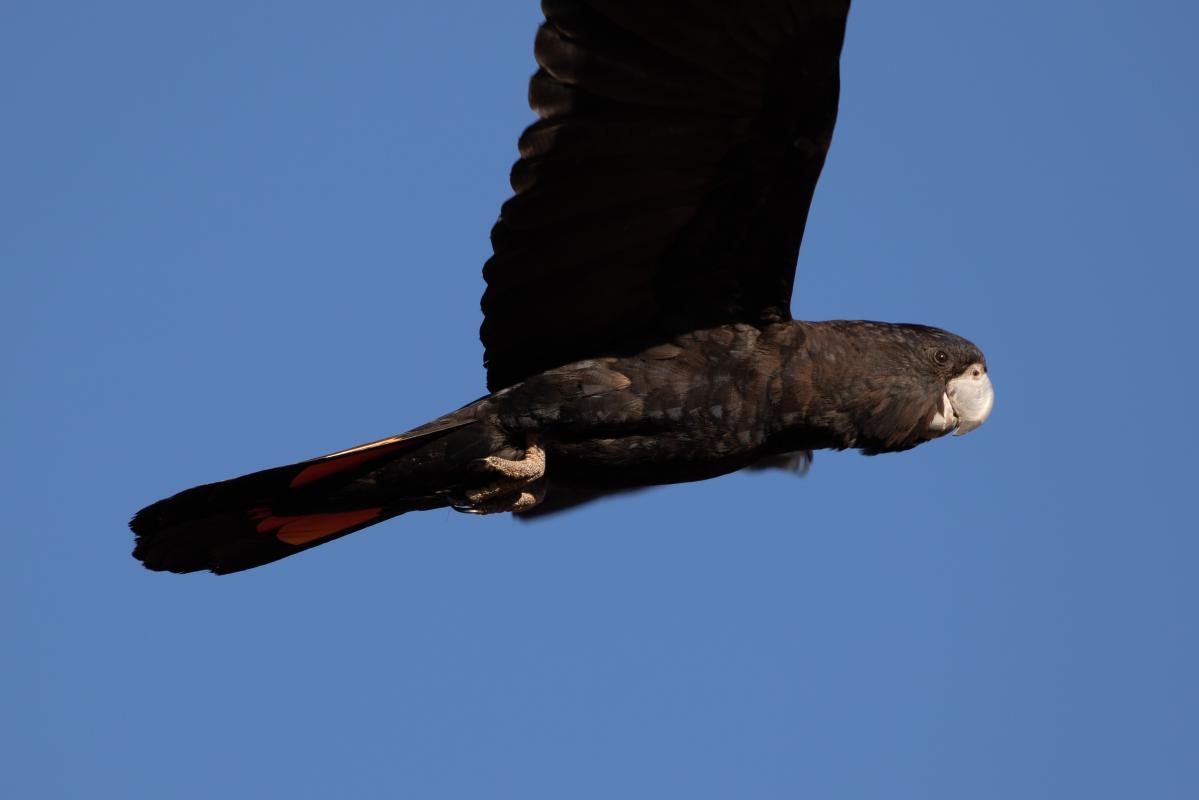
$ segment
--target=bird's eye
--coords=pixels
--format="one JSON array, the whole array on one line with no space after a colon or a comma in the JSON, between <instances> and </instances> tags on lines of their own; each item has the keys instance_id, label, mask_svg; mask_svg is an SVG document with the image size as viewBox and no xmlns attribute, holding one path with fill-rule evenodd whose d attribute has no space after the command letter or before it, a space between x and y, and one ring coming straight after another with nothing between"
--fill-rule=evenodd
<instances>
[{"instance_id":1,"label":"bird's eye","mask_svg":"<svg viewBox=\"0 0 1199 800\"><path fill-rule=\"evenodd\" d=\"M934 353L933 357L937 364L945 364L949 360L949 356L944 350L939 350Z\"/></svg>"}]
</instances>

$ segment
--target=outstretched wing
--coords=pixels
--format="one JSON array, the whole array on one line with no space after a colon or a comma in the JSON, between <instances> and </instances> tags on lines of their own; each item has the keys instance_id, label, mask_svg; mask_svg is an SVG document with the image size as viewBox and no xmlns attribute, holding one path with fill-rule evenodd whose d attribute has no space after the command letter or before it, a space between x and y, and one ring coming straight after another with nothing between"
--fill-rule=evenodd
<instances>
[{"instance_id":1,"label":"outstretched wing","mask_svg":"<svg viewBox=\"0 0 1199 800\"><path fill-rule=\"evenodd\" d=\"M538 31L534 52L540 67L530 82L530 104L540 118L523 133L511 179L516 195L505 203L492 233L494 254L484 267L483 326L489 389L496 390L537 372L574 360L618 351L682 330L737 321L759 324L787 320L796 260L808 209L833 132L839 88L838 64L849 0L542 0L546 21Z\"/></svg>"}]
</instances>

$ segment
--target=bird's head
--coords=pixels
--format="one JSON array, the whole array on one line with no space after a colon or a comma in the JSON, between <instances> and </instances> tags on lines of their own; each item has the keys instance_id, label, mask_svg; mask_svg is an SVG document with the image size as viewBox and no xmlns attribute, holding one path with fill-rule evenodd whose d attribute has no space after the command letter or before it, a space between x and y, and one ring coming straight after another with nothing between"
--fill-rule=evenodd
<instances>
[{"instance_id":1,"label":"bird's head","mask_svg":"<svg viewBox=\"0 0 1199 800\"><path fill-rule=\"evenodd\" d=\"M928 369L933 375L937 389L941 391L936 412L927 427L931 439L952 432L959 437L977 428L986 421L993 407L994 393L985 358L979 349L969 341L942 331L936 331L937 341L930 342L926 348L929 364Z\"/></svg>"},{"instance_id":2,"label":"bird's head","mask_svg":"<svg viewBox=\"0 0 1199 800\"><path fill-rule=\"evenodd\" d=\"M853 322L843 324L859 360L852 412L858 437L853 445L868 454L904 450L951 432L961 436L983 425L992 410L994 395L985 357L976 345L947 331L920 325Z\"/></svg>"}]
</instances>

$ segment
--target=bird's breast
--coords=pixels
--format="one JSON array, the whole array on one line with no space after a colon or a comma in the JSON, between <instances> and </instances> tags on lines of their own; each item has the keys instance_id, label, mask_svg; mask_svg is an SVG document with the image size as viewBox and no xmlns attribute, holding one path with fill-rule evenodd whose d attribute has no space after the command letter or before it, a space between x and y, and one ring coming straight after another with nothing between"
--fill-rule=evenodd
<instances>
[{"instance_id":1,"label":"bird's breast","mask_svg":"<svg viewBox=\"0 0 1199 800\"><path fill-rule=\"evenodd\" d=\"M712 348L699 352L672 347L629 358L607 358L577 363L544 373L494 398L501 409L503 425L516 433L536 430L547 451L549 473L603 485L624 486L696 480L740 469L760 457L768 434L766 381L747 360L724 348L711 357Z\"/></svg>"}]
</instances>

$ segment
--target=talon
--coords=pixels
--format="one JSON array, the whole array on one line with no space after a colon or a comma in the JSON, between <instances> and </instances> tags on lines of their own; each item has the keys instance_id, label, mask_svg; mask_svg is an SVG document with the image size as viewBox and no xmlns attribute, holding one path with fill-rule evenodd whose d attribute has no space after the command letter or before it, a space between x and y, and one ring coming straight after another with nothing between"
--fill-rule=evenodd
<instances>
[{"instance_id":1,"label":"talon","mask_svg":"<svg viewBox=\"0 0 1199 800\"><path fill-rule=\"evenodd\" d=\"M469 504L462 504L451 506L454 510L464 513L481 515L488 514L525 511L538 505L544 498L546 491L546 482L539 481L524 489L500 496Z\"/></svg>"},{"instance_id":2,"label":"talon","mask_svg":"<svg viewBox=\"0 0 1199 800\"><path fill-rule=\"evenodd\" d=\"M488 456L473 463L474 468L498 474L500 479L484 487L466 491L464 496L465 502L453 507L464 513L486 514L528 510L542 501L545 492L544 478L546 466L546 453L537 443L536 434L528 434L526 451L521 459L507 459L497 456Z\"/></svg>"},{"instance_id":3,"label":"talon","mask_svg":"<svg viewBox=\"0 0 1199 800\"><path fill-rule=\"evenodd\" d=\"M529 434L527 448L522 458L518 460L512 460L493 455L480 459L486 468L512 480L525 480L529 481L538 479L544 475L546 458L544 450L538 445L535 434Z\"/></svg>"}]
</instances>

